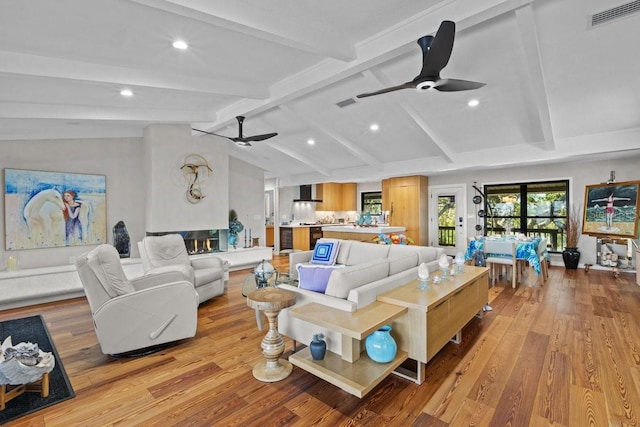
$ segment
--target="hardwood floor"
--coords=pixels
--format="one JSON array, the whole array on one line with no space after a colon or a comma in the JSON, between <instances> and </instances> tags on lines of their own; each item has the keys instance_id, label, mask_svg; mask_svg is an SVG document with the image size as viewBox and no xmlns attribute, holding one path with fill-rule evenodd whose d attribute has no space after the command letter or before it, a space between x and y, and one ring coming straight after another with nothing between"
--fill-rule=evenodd
<instances>
[{"instance_id":1,"label":"hardwood floor","mask_svg":"<svg viewBox=\"0 0 640 427\"><path fill-rule=\"evenodd\" d=\"M427 366L426 382L419 386L392 374L363 399L358 399L296 367L289 378L275 383L261 383L252 377L252 367L262 357L260 345L264 332L257 331L254 312L247 305L239 290L248 271L231 272L227 294L200 306L197 336L153 355L130 359L117 359L101 354L96 338L88 305L84 298L0 312L0 320L42 313L76 393L75 398L12 422L15 426L189 425L294 426L373 426L378 425L413 426L610 426L639 425L640 411L640 291L633 274L621 274L617 280L609 271L570 271L553 266L548 283L538 294L503 281L489 290L492 310L481 319L475 318L464 328L462 344L449 343ZM274 263L278 269L285 268L288 260L275 258ZM286 340L288 357L292 341Z\"/></svg>"}]
</instances>

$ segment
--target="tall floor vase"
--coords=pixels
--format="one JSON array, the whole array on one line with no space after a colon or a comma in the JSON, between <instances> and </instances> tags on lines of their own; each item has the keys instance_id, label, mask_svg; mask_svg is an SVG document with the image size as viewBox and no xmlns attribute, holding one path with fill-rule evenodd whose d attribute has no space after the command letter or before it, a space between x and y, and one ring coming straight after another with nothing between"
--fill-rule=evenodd
<instances>
[{"instance_id":1,"label":"tall floor vase","mask_svg":"<svg viewBox=\"0 0 640 427\"><path fill-rule=\"evenodd\" d=\"M580 251L576 248L570 248L568 247L563 250L562 255L564 264L566 269L570 269L574 270L578 267L580 256Z\"/></svg>"}]
</instances>

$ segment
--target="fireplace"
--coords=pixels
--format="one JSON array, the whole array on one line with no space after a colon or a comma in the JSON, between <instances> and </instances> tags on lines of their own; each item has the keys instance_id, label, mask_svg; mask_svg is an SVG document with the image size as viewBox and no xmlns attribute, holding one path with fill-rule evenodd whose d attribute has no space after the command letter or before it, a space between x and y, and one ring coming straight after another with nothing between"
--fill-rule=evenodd
<instances>
[{"instance_id":1,"label":"fireplace","mask_svg":"<svg viewBox=\"0 0 640 427\"><path fill-rule=\"evenodd\" d=\"M212 230L175 231L163 232L147 232L146 236L160 236L168 234L179 234L183 237L187 251L189 255L203 254L221 252L226 252L228 248L227 238L228 234L228 229L214 229Z\"/></svg>"}]
</instances>

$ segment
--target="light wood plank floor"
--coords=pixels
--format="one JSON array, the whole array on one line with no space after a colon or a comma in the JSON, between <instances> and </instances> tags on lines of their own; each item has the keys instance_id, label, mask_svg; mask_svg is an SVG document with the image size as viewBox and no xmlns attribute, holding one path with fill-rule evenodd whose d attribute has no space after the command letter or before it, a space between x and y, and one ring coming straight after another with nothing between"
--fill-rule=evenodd
<instances>
[{"instance_id":1,"label":"light wood plank floor","mask_svg":"<svg viewBox=\"0 0 640 427\"><path fill-rule=\"evenodd\" d=\"M232 272L227 293L199 307L198 336L155 354L133 359L115 359L101 354L93 329L89 308L85 298L0 312L0 320L43 314L77 395L72 399L21 419L10 425L25 426L185 425L294 426L460 426L615 426L638 425L640 417L640 290L632 274L622 274L616 280L610 272L570 270L550 268L550 280L537 295L521 287L514 290L506 280L489 289L493 310L480 319L473 319L463 331L463 342L458 345L450 343L427 365L427 381L420 386L392 375L361 400L295 367L289 378L271 385L254 380L251 367L261 358L260 343L264 333L257 331L253 309L248 308L240 290L248 271ZM287 258L275 259L277 268L286 268ZM292 345L288 339L286 357Z\"/></svg>"}]
</instances>

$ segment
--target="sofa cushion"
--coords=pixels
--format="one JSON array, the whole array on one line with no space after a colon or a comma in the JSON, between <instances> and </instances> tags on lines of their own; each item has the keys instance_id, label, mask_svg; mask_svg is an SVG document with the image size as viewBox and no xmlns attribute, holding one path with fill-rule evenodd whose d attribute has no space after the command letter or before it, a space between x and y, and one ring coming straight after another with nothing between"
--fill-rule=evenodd
<instances>
[{"instance_id":1,"label":"sofa cushion","mask_svg":"<svg viewBox=\"0 0 640 427\"><path fill-rule=\"evenodd\" d=\"M387 277L389 272L389 259L376 259L363 263L334 270L330 276L326 287L325 294L331 296L346 299L350 290L371 282Z\"/></svg>"},{"instance_id":2,"label":"sofa cushion","mask_svg":"<svg viewBox=\"0 0 640 427\"><path fill-rule=\"evenodd\" d=\"M334 265L336 262L336 260L340 246L340 240L324 240L322 241L318 241L315 246L311 261L312 264L330 265Z\"/></svg>"},{"instance_id":3,"label":"sofa cushion","mask_svg":"<svg viewBox=\"0 0 640 427\"><path fill-rule=\"evenodd\" d=\"M299 288L321 293L325 293L328 281L330 276L335 269L345 267L343 266L332 266L308 264L298 264L296 268L298 272Z\"/></svg>"},{"instance_id":4,"label":"sofa cushion","mask_svg":"<svg viewBox=\"0 0 640 427\"><path fill-rule=\"evenodd\" d=\"M393 275L398 273L409 269L418 265L418 256L417 252L411 252L404 255L392 257L389 258L389 275Z\"/></svg>"},{"instance_id":5,"label":"sofa cushion","mask_svg":"<svg viewBox=\"0 0 640 427\"><path fill-rule=\"evenodd\" d=\"M371 243L353 241L350 248L346 265L357 265L363 263L367 263L375 259L387 258L389 253L389 245L383 245Z\"/></svg>"}]
</instances>

